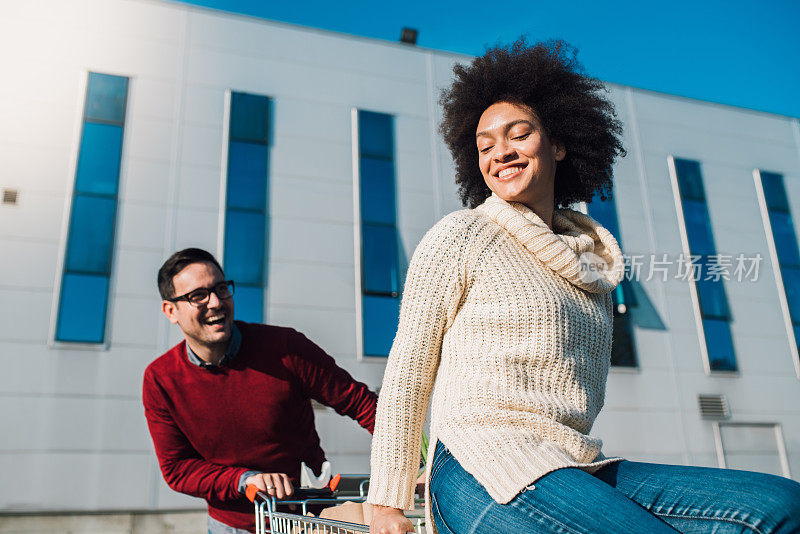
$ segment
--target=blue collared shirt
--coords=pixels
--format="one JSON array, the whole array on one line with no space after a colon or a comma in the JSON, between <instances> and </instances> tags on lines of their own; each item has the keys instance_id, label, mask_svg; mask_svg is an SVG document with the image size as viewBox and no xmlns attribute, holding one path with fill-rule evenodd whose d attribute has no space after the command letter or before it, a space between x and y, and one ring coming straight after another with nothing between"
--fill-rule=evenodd
<instances>
[{"instance_id":1,"label":"blue collared shirt","mask_svg":"<svg viewBox=\"0 0 800 534\"><path fill-rule=\"evenodd\" d=\"M238 328L234 322L231 338L225 353L219 363L220 364L214 364L204 361L195 354L191 349L188 343L186 345L186 354L189 362L203 368L214 368L221 367L228 364L233 361L238 354L241 345L242 335Z\"/></svg>"}]
</instances>

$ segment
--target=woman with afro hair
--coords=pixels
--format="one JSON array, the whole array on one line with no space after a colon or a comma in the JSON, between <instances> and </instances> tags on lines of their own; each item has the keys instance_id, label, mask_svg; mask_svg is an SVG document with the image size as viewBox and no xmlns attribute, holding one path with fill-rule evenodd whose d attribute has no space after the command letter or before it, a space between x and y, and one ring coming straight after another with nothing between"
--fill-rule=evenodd
<instances>
[{"instance_id":1,"label":"woman with afro hair","mask_svg":"<svg viewBox=\"0 0 800 534\"><path fill-rule=\"evenodd\" d=\"M413 531L401 510L413 508L422 430L430 400L431 436L426 475L426 524L443 534L514 532L624 533L709 532L800 532L800 484L784 478L741 471L649 464L604 457L600 440L588 434L603 404L611 350L612 308L610 293L624 276L624 260L616 239L593 219L566 206L610 196L613 160L624 152L620 140L622 130L600 82L584 75L573 51L563 41L528 45L521 40L508 47L493 48L467 66L456 65L454 82L441 98L444 112L441 130L454 158L461 199L470 208L447 215L428 232L415 250L406 279L397 334L392 346L379 399L372 446L369 502L375 505L370 533L391 534Z\"/></svg>"}]
</instances>

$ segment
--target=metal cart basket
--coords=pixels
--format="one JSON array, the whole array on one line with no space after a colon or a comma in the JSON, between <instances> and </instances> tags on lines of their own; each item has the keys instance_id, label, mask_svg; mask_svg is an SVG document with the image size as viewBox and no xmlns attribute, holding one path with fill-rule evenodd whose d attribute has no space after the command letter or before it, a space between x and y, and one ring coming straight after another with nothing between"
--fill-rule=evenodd
<instances>
[{"instance_id":1,"label":"metal cart basket","mask_svg":"<svg viewBox=\"0 0 800 534\"><path fill-rule=\"evenodd\" d=\"M338 505L347 501L354 502L363 502L366 498L363 484L359 495L355 497L335 497L332 492L296 489L293 500L278 500L258 490L253 486L248 487L247 496L255 504L255 514L256 534L346 534L369 533L369 526L365 525L315 517L307 515L309 506L325 507ZM420 526L424 516L418 510L409 517L416 525L417 531L421 532ZM284 508L293 505L298 509L293 512L278 511L278 506ZM422 499L416 502L423 503Z\"/></svg>"}]
</instances>

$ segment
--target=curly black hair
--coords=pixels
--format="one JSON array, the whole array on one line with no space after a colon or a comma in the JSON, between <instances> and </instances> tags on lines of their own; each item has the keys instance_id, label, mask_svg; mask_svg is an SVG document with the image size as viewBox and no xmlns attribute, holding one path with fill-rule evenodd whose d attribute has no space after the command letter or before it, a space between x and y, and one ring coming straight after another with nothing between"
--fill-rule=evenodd
<instances>
[{"instance_id":1,"label":"curly black hair","mask_svg":"<svg viewBox=\"0 0 800 534\"><path fill-rule=\"evenodd\" d=\"M620 140L623 125L617 120L613 106L601 93L607 91L603 83L584 74L583 68L576 58L577 50L559 39L529 46L523 37L511 45L493 48L467 65L454 66L455 80L450 88L443 91L440 102L443 108L443 119L440 130L455 162L456 178L462 203L473 209L491 195L479 169L475 134L480 117L489 106L498 102L507 102L529 107L537 116L550 140L566 148L566 157L557 164L555 179L555 206L566 206L579 201L589 202L597 191L604 200L611 197L612 183L612 164L617 155L626 155Z\"/></svg>"}]
</instances>

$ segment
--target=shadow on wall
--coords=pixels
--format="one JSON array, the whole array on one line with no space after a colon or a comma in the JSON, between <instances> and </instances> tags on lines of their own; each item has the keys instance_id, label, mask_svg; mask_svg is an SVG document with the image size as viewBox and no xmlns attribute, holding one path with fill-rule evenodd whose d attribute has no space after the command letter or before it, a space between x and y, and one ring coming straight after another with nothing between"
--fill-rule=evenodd
<instances>
[{"instance_id":1,"label":"shadow on wall","mask_svg":"<svg viewBox=\"0 0 800 534\"><path fill-rule=\"evenodd\" d=\"M633 294L633 301L636 303L635 312L631 314L633 321L638 327L656 330L666 330L666 327L659 314L641 284L636 280L630 280L629 286Z\"/></svg>"}]
</instances>

